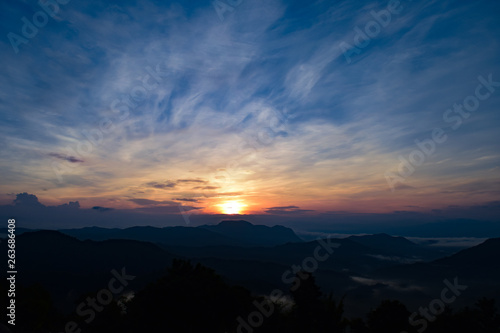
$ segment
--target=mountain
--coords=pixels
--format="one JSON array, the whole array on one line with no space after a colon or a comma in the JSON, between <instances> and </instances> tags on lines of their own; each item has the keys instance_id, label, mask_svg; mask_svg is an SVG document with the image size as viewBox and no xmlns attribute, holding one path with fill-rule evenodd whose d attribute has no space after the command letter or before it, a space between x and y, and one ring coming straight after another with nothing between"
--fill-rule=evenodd
<instances>
[{"instance_id":1,"label":"mountain","mask_svg":"<svg viewBox=\"0 0 500 333\"><path fill-rule=\"evenodd\" d=\"M242 220L225 220L216 225L205 225L198 227L204 229L212 231L230 238L236 240L241 247L241 245L252 246L272 246L282 244L302 241L295 233L292 229L282 226L275 225L277 226L270 227L263 225L254 225L249 222Z\"/></svg>"},{"instance_id":2,"label":"mountain","mask_svg":"<svg viewBox=\"0 0 500 333\"><path fill-rule=\"evenodd\" d=\"M355 241L364 245L369 246L373 248L386 249L389 247L397 246L399 248L411 248L413 249L418 247L418 245L414 243L403 237L398 237L387 235L389 234L381 233L380 234L357 236L351 236L347 238Z\"/></svg>"},{"instance_id":3,"label":"mountain","mask_svg":"<svg viewBox=\"0 0 500 333\"><path fill-rule=\"evenodd\" d=\"M111 270L121 272L123 268L129 274L138 277L129 285L133 289L137 289L158 276L176 257L157 246L151 243L142 242L131 240L83 241L56 231L43 230L34 232L26 232L16 237L16 261L18 272L18 282L26 286L36 283L43 285L51 294L60 308L74 310L74 302L78 296L85 292L94 292L107 286L109 281L113 277ZM7 242L0 242L0 248L7 254Z\"/></svg>"},{"instance_id":4,"label":"mountain","mask_svg":"<svg viewBox=\"0 0 500 333\"><path fill-rule=\"evenodd\" d=\"M63 233L77 238L81 240L87 240L126 239L144 241L171 246L188 246L192 247L215 246L272 246L292 242L301 242L302 240L294 233L292 229L280 226L269 227L262 225L254 225L246 221L223 221L216 225L205 225L197 227L181 227L183 226L159 228L148 226L140 226L123 229L115 228L111 229L96 227L90 227L78 229L69 229L59 230Z\"/></svg>"},{"instance_id":5,"label":"mountain","mask_svg":"<svg viewBox=\"0 0 500 333\"><path fill-rule=\"evenodd\" d=\"M355 275L368 274L377 269L394 266L403 263L413 263L418 261L435 259L440 256L438 252L426 248L413 243L407 244L407 240L385 235L387 236L377 236L373 238L365 237L360 241L356 238L333 239L321 241L335 243L339 245L326 261L321 262L319 268L347 272ZM269 247L210 246L206 247L164 246L167 251L182 256L199 260L201 259L214 258L238 261L238 260L249 261L270 262L282 265L288 265L299 264L306 258L314 256L315 250L319 245L318 241L290 243ZM372 246L377 246L379 237L384 239L384 246L371 247L360 243L373 243ZM402 251L400 243L406 244L408 248ZM409 249L414 249L413 253Z\"/></svg>"},{"instance_id":6,"label":"mountain","mask_svg":"<svg viewBox=\"0 0 500 333\"><path fill-rule=\"evenodd\" d=\"M416 244L403 237L391 236L384 233L379 234L358 236L351 236L347 238L353 241L371 248L379 250L383 253L386 252L387 254L391 253L403 258L415 259L415 261L421 260L428 261L439 258L445 255L443 252L427 247Z\"/></svg>"},{"instance_id":7,"label":"mountain","mask_svg":"<svg viewBox=\"0 0 500 333\"><path fill-rule=\"evenodd\" d=\"M38 231L40 229L30 229L26 228L16 227L15 232L16 236L22 234L26 232ZM4 238L8 236L8 228L0 228L0 238Z\"/></svg>"},{"instance_id":8,"label":"mountain","mask_svg":"<svg viewBox=\"0 0 500 333\"><path fill-rule=\"evenodd\" d=\"M381 276L397 278L410 279L414 281L434 279L438 276L448 275L461 276L462 278L479 281L495 279L500 280L500 261L497 259L500 255L500 238L491 238L480 244L467 249L462 250L450 256L442 258L426 263L419 263L411 265L397 266L382 269L376 273Z\"/></svg>"},{"instance_id":9,"label":"mountain","mask_svg":"<svg viewBox=\"0 0 500 333\"><path fill-rule=\"evenodd\" d=\"M378 235L289 243L272 246L185 246L157 244L135 240L117 239L99 241L78 239L60 232L46 231L26 232L16 237L16 261L20 272L18 276L19 282L24 285L39 283L49 291L59 308L74 311L76 301L83 294L89 292L93 293L107 286L112 276L111 271L125 269L127 273L137 277L131 282L128 290L137 291L150 282L161 276L174 258L186 258L214 269L230 283L244 286L259 294L267 294L276 287L287 292L294 269L314 266L314 274L324 293L335 292L337 296L346 295L346 305L358 313L365 313L369 307L383 299L394 298L407 302L411 306L419 306L440 295L444 279L451 281L457 276L460 283L468 284L470 292L459 299L473 303L480 295L500 298L500 264L496 258L500 255L500 239L490 239L481 244L447 257L431 261L407 264L414 261L421 247L402 238L385 235ZM127 229L79 228L81 237L108 237L118 231L132 237L153 237L152 233L159 232L154 239L163 241L162 228L140 227ZM238 233L255 227L244 222L232 221L213 226L208 230L203 227L178 229L189 234L193 228L198 232L211 234L238 242ZM335 249L323 260L313 260L318 254L323 256L327 253L321 243L339 244L329 249ZM7 252L7 242L0 242L0 250ZM265 233L274 228L260 228ZM224 235L212 230L223 230ZM289 276L286 283L283 276Z\"/></svg>"},{"instance_id":10,"label":"mountain","mask_svg":"<svg viewBox=\"0 0 500 333\"><path fill-rule=\"evenodd\" d=\"M445 286L444 280L452 282L456 279L460 285L466 285L467 289L459 299L456 305L471 303L481 297L488 297L500 300L500 266L498 258L500 254L500 238L493 238L473 247L461 251L453 255L425 263L419 263L380 268L372 272L369 277L375 281L384 281L383 283L401 288L405 286L411 286L416 290L425 290L429 297L437 297Z\"/></svg>"},{"instance_id":11,"label":"mountain","mask_svg":"<svg viewBox=\"0 0 500 333\"><path fill-rule=\"evenodd\" d=\"M202 228L184 227L171 227L159 228L148 226L138 226L119 230L118 228L111 229L96 227L90 227L78 229L70 229L58 230L63 233L72 236L81 240L96 240L125 239L134 240L173 245L200 246L227 245L237 245L237 241L222 235Z\"/></svg>"},{"instance_id":12,"label":"mountain","mask_svg":"<svg viewBox=\"0 0 500 333\"><path fill-rule=\"evenodd\" d=\"M453 267L460 268L463 274L469 273L473 270L475 276L479 270L480 271L488 272L490 274L495 274L500 277L500 262L498 258L500 255L500 238L491 238L476 246L460 251L452 256L436 260L430 264L443 267Z\"/></svg>"},{"instance_id":13,"label":"mountain","mask_svg":"<svg viewBox=\"0 0 500 333\"><path fill-rule=\"evenodd\" d=\"M227 278L231 283L243 285L255 292L266 294L275 288L286 290L290 287L282 281L285 272L294 270L310 262L320 242L335 243L339 245L325 261L317 261L317 267L314 271L314 275L323 292L327 294L331 292L338 296L346 295L346 307L355 316L366 313L370 307L384 299L399 299L423 303L433 296L421 288L417 288L403 280L393 282L391 276L378 279L372 273L384 269L413 266L408 264L422 259L419 250L426 256L434 258L440 255L436 252L427 253L425 247L413 243L403 238L384 235L375 235L360 238L326 239L308 242L290 243L269 247L246 247L224 246L198 247L166 247L167 251L203 264L212 268Z\"/></svg>"}]
</instances>

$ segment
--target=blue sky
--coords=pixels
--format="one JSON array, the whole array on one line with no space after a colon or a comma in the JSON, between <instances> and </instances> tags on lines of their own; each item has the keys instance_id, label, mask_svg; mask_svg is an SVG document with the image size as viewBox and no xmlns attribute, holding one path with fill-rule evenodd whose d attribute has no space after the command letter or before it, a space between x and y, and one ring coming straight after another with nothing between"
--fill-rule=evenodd
<instances>
[{"instance_id":1,"label":"blue sky","mask_svg":"<svg viewBox=\"0 0 500 333\"><path fill-rule=\"evenodd\" d=\"M23 17L33 24L33 15L42 10L36 1L11 1L0 4L1 51L0 84L1 203L8 204L21 192L33 193L46 204L58 205L77 200L83 208L98 206L128 209L179 207L204 213L223 213L228 202L244 213L271 214L275 212L311 215L334 211L381 213L405 210L424 212L456 206L486 205L500 201L500 130L500 87L480 88L483 98L467 118L451 112L445 121L446 110L474 95L477 87L485 80L500 82L499 3L495 1L334 1L301 2L259 1L220 1L231 10L220 13L210 1L182 2L139 1L71 1L61 5L31 39L22 35ZM434 154L425 156L410 175L402 175L399 156L409 161L418 141L431 140L434 128L440 128L448 139L435 145ZM361 37L368 45L356 46L356 35L372 25L371 36ZM384 22L377 24L373 13L388 13L388 6L396 8ZM8 40L11 32L27 42L14 45ZM341 45L356 47L357 52L346 52Z\"/></svg>"}]
</instances>

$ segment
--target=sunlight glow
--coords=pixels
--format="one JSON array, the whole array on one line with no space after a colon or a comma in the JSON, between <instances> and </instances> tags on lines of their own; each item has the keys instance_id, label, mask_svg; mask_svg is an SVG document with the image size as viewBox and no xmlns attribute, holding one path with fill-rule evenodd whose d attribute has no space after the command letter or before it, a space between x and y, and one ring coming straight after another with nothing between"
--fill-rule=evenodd
<instances>
[{"instance_id":1,"label":"sunlight glow","mask_svg":"<svg viewBox=\"0 0 500 333\"><path fill-rule=\"evenodd\" d=\"M220 209L223 214L240 214L243 209L246 205L238 201L228 201L218 205Z\"/></svg>"}]
</instances>

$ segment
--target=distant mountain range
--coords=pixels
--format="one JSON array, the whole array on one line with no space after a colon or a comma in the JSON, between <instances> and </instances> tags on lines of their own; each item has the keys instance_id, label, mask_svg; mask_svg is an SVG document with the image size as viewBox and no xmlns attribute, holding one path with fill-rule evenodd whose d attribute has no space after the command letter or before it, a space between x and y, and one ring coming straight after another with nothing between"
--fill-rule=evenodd
<instances>
[{"instance_id":1,"label":"distant mountain range","mask_svg":"<svg viewBox=\"0 0 500 333\"><path fill-rule=\"evenodd\" d=\"M270 227L262 225L254 225L246 221L233 221L225 220L216 225L205 225L197 227L169 227L161 228L141 226L122 229L109 229L97 227L91 227L79 229L64 229L58 231L82 240L130 239L165 244L172 246L212 246L216 245L231 246L271 246L293 242L301 242L302 240L296 235L292 229L281 226L276 226Z\"/></svg>"},{"instance_id":2,"label":"distant mountain range","mask_svg":"<svg viewBox=\"0 0 500 333\"><path fill-rule=\"evenodd\" d=\"M40 283L50 292L59 307L63 309L72 309L75 300L85 292L94 292L106 286L111 276L111 269L121 270L123 266L127 273L138 277L130 285L131 290L138 290L163 274L174 258L182 258L201 263L214 269L230 283L242 285L257 293L266 294L277 287L285 291L291 286L283 282L283 273L292 269L292 265L301 266L306 258L312 258L318 245L317 241L306 242L297 237L291 229L280 227L255 226L245 221L225 221L213 226L162 228L138 227L123 229L89 228L55 231L24 231L17 235L16 249L20 283L27 284ZM325 240L339 245L325 261L319 262L314 274L324 293L333 292L338 296L346 295L346 307L355 314L363 314L382 299L390 298L405 301L411 306L421 305L438 296L445 279L451 280L457 277L470 287L461 300L472 300L482 295L500 298L500 263L497 259L500 254L500 238L490 239L481 244L448 256L431 248L416 244L402 237L393 237L386 234L371 235ZM7 243L2 240L0 247L5 252Z\"/></svg>"},{"instance_id":3,"label":"distant mountain range","mask_svg":"<svg viewBox=\"0 0 500 333\"><path fill-rule=\"evenodd\" d=\"M497 281L500 281L500 261L497 259L500 254L500 238L491 238L476 246L466 249L447 257L441 258L428 262L417 263L409 265L399 265L391 267L383 268L373 273L374 276L385 278L389 278L403 280L417 283L424 281L428 282L444 275L451 277L458 276L462 279L469 281L482 282L487 283L492 281L494 286L500 286Z\"/></svg>"}]
</instances>

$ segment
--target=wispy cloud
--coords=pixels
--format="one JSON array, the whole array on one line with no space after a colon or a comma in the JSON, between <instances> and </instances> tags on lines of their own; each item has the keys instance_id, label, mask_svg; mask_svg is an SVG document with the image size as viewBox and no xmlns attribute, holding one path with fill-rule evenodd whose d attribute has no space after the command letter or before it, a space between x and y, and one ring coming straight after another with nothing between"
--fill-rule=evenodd
<instances>
[{"instance_id":1,"label":"wispy cloud","mask_svg":"<svg viewBox=\"0 0 500 333\"><path fill-rule=\"evenodd\" d=\"M50 153L49 156L55 157L59 159L60 159L73 163L83 163L84 161L73 156L68 156L56 153Z\"/></svg>"},{"instance_id":2,"label":"wispy cloud","mask_svg":"<svg viewBox=\"0 0 500 333\"><path fill-rule=\"evenodd\" d=\"M312 210L300 209L299 207L295 206L291 205L293 206L289 206L273 207L267 208L266 213L281 215L286 214L302 214L304 213L314 211Z\"/></svg>"},{"instance_id":3,"label":"wispy cloud","mask_svg":"<svg viewBox=\"0 0 500 333\"><path fill-rule=\"evenodd\" d=\"M136 198L134 199L129 199L129 201L130 201L137 204L141 206L145 206L164 205L176 205L178 204L173 201L162 201L146 199Z\"/></svg>"},{"instance_id":4,"label":"wispy cloud","mask_svg":"<svg viewBox=\"0 0 500 333\"><path fill-rule=\"evenodd\" d=\"M179 198L194 198L208 208L221 199L236 195L254 204L255 209L285 215L332 210L391 212L412 205L435 210L452 205L480 205L500 198L494 184L498 184L498 135L500 90L496 92L414 173L395 195L388 191L384 172L398 163L398 155L408 156L418 140L426 139L434 128L450 126L441 118L445 110L475 90L477 76L492 73L494 80L500 81L500 68L498 64L500 25L494 14L500 5L495 2L460 3L455 1L401 2L405 9L348 65L338 44L353 40L356 26L362 27L373 18L369 12L383 10L388 3L368 1L305 4L308 10L275 0L245 3L221 22L210 3L175 4L140 1L133 4L108 2L72 2L40 34L15 55L6 39L2 39L0 79L0 163L3 193L19 193L19 187L46 190L41 196L60 201L78 194L86 207L112 204L117 207L135 204L129 198L166 202ZM35 5L2 3L0 7L6 15L0 26L3 35L20 29L20 17L32 15ZM300 203L300 208L277 208L288 202ZM54 160L63 174L61 183L53 169Z\"/></svg>"}]
</instances>

